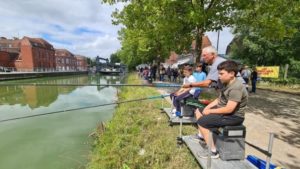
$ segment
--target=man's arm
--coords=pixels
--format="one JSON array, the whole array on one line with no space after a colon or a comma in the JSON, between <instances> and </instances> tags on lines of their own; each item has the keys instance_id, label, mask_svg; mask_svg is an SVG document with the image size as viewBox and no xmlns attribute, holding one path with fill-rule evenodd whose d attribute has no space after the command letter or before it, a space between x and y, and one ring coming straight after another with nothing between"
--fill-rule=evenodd
<instances>
[{"instance_id":1,"label":"man's arm","mask_svg":"<svg viewBox=\"0 0 300 169\"><path fill-rule=\"evenodd\" d=\"M207 115L210 114L228 114L232 113L238 104L238 102L229 100L226 105L227 106L219 108L213 109L205 109L203 112L203 114Z\"/></svg>"},{"instance_id":2,"label":"man's arm","mask_svg":"<svg viewBox=\"0 0 300 169\"><path fill-rule=\"evenodd\" d=\"M205 108L206 109L210 109L218 104L219 100L218 98L216 99L212 102L208 104Z\"/></svg>"},{"instance_id":3,"label":"man's arm","mask_svg":"<svg viewBox=\"0 0 300 169\"><path fill-rule=\"evenodd\" d=\"M212 82L212 80L208 79L205 80L200 82L198 82L190 83L182 85L183 88L198 87L209 87L209 86Z\"/></svg>"}]
</instances>

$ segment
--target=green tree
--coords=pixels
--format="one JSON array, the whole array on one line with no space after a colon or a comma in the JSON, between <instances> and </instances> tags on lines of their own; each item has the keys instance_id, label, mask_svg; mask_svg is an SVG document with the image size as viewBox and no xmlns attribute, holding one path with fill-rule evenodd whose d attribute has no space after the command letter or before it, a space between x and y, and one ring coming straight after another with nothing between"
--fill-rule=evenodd
<instances>
[{"instance_id":1,"label":"green tree","mask_svg":"<svg viewBox=\"0 0 300 169\"><path fill-rule=\"evenodd\" d=\"M299 77L300 69L300 59L299 55L300 49L299 42L300 44L300 36L299 32L300 26L300 2L293 0L278 0L268 1L264 0L251 3L248 4L247 8L243 11L239 11L235 17L236 22L235 27L235 41L231 48L231 56L237 59L243 60L246 63L253 65L278 65L282 67L286 64L290 64L290 69L293 75Z\"/></svg>"},{"instance_id":2,"label":"green tree","mask_svg":"<svg viewBox=\"0 0 300 169\"><path fill-rule=\"evenodd\" d=\"M118 55L118 52L111 54L110 57L110 62L113 63L119 63L121 61Z\"/></svg>"},{"instance_id":3,"label":"green tree","mask_svg":"<svg viewBox=\"0 0 300 169\"><path fill-rule=\"evenodd\" d=\"M269 40L275 40L293 37L295 33L299 32L299 24L300 6L299 8L300 1L296 0L271 0L273 1L265 0L252 0L248 2L250 3L245 4L244 10L239 10L233 15L234 19L236 32L239 32L239 30L244 30L246 29L252 32Z\"/></svg>"},{"instance_id":4,"label":"green tree","mask_svg":"<svg viewBox=\"0 0 300 169\"><path fill-rule=\"evenodd\" d=\"M96 59L92 59L88 57L87 58L87 64L91 67L96 65L95 60Z\"/></svg>"},{"instance_id":5,"label":"green tree","mask_svg":"<svg viewBox=\"0 0 300 169\"><path fill-rule=\"evenodd\" d=\"M126 59L127 64L134 65L134 62L138 63L143 61L156 60L161 61L168 56L170 51L182 52L190 50L190 46L193 39L196 39L196 55L200 55L202 41L202 37L206 31L211 31L220 30L225 26L233 24L231 17L236 11L242 9L243 4L235 0L194 0L190 1L174 0L134 0L130 1L122 0L103 0L103 2L111 4L119 2L129 2L122 11L115 11L112 15L114 24L121 24L125 27L119 33L122 46L122 60Z\"/></svg>"}]
</instances>

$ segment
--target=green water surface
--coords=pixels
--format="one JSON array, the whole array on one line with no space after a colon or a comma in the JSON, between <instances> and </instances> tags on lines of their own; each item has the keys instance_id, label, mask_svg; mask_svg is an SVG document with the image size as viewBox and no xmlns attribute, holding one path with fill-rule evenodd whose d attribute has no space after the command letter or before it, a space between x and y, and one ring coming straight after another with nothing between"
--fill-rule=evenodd
<instances>
[{"instance_id":1,"label":"green water surface","mask_svg":"<svg viewBox=\"0 0 300 169\"><path fill-rule=\"evenodd\" d=\"M0 169L73 169L84 168L87 162L92 139L89 136L100 122L106 122L112 118L114 109L114 105L109 106L99 107L66 112L62 113L4 122L0 123ZM0 86L0 120L31 115L96 105L113 102L117 100L117 89L112 87L82 86L32 86L10 85L8 86ZM111 76L81 75L79 76L71 76L44 78L25 80L1 82L2 83L35 83L68 84L111 84L120 83L120 77L116 76Z\"/></svg>"}]
</instances>

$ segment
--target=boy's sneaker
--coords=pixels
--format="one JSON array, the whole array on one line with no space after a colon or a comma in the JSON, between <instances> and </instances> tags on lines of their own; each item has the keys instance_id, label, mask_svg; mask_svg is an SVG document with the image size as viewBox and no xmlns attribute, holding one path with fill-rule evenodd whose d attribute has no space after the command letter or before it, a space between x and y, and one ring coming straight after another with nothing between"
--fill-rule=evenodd
<instances>
[{"instance_id":1,"label":"boy's sneaker","mask_svg":"<svg viewBox=\"0 0 300 169\"><path fill-rule=\"evenodd\" d=\"M209 152L209 151L207 148L206 151L199 152L197 153L198 157L202 158L206 158L204 159L208 158L209 154L211 158L211 159L215 159L219 158L219 154L217 150L216 152L211 151L210 155Z\"/></svg>"},{"instance_id":2,"label":"boy's sneaker","mask_svg":"<svg viewBox=\"0 0 300 169\"><path fill-rule=\"evenodd\" d=\"M175 113L177 117L181 116L181 112L177 111L175 112L177 113Z\"/></svg>"},{"instance_id":3,"label":"boy's sneaker","mask_svg":"<svg viewBox=\"0 0 300 169\"><path fill-rule=\"evenodd\" d=\"M205 141L203 137L199 136L199 134L194 134L196 135L191 135L190 138L194 141L199 143L202 148L206 148L207 146Z\"/></svg>"},{"instance_id":4,"label":"boy's sneaker","mask_svg":"<svg viewBox=\"0 0 300 169\"><path fill-rule=\"evenodd\" d=\"M176 113L176 109L173 109L172 112L174 115Z\"/></svg>"}]
</instances>

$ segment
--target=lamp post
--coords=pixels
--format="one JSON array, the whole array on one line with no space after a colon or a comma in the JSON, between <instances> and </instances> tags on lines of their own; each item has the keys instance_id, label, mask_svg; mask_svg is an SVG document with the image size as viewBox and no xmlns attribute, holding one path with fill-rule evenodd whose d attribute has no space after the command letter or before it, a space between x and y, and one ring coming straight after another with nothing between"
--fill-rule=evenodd
<instances>
[{"instance_id":1,"label":"lamp post","mask_svg":"<svg viewBox=\"0 0 300 169\"><path fill-rule=\"evenodd\" d=\"M218 30L217 43L217 51L219 54L218 50L219 46L219 40L220 30Z\"/></svg>"}]
</instances>

